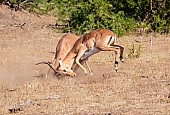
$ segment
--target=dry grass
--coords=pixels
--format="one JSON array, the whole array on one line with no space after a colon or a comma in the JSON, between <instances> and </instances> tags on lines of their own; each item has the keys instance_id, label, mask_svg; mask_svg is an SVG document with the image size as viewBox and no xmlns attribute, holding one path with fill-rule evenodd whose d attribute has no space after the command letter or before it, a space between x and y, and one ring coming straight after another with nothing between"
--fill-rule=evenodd
<instances>
[{"instance_id":1,"label":"dry grass","mask_svg":"<svg viewBox=\"0 0 170 115\"><path fill-rule=\"evenodd\" d=\"M113 64L111 61L113 57L110 53L106 52L100 53L94 56L90 60L95 74L91 77L82 76L84 77L79 76L75 77L77 78L65 77L58 79L54 77L44 78L37 78L33 81L18 86L16 91L12 91L4 90L1 94L1 114L7 114L9 113L8 109L12 106L12 108L28 99L32 100L32 103L21 111L17 111L16 114L104 114L108 113L115 114L127 114L131 115L142 114L147 114L149 115L154 114L163 115L167 114L170 110L170 98L169 100L170 92L170 74L169 72L170 68L170 64L168 61L170 58L170 49L166 50L166 48L170 42L170 40L166 38L156 38L154 46L152 48L148 48L147 44L144 44L144 51L141 57L133 59L129 59L125 54L126 58L126 62L124 64L120 64L120 71L116 74L112 68ZM50 96L52 96L51 98L45 99ZM160 47L160 43L164 44L164 47L162 44ZM77 71L81 74L81 70ZM165 51L163 53L161 49ZM100 57L104 57L101 60ZM56 96L58 98L52 98Z\"/></svg>"},{"instance_id":2,"label":"dry grass","mask_svg":"<svg viewBox=\"0 0 170 115\"><path fill-rule=\"evenodd\" d=\"M112 52L101 52L93 56L89 59L89 63L93 71L94 75L91 77L83 75L82 69L77 71L77 77L73 78L69 77L65 77L57 78L53 76L46 78L45 77L37 78L31 76L37 75L36 70L41 74L47 72L47 68L43 66L34 67L35 63L46 60L51 60L52 55L48 53L54 51L56 43L60 36L48 28L37 29L36 22L34 26L26 26L25 30L10 27L1 29L2 38L0 42L1 46L0 59L3 60L0 67L1 80L0 85L0 114L8 114L10 113L9 109L15 108L16 111L11 114L40 114L44 115L49 114L93 114L97 115L98 114L129 115L165 115L169 114L170 108L170 53L170 36L149 34L148 36L141 36L137 37L134 35L125 36L121 38L119 42L125 46L125 62L118 65L120 69L117 74L114 69L113 56ZM137 44L141 44L142 48L141 55L137 58L129 58L127 45L132 43ZM7 83L10 87L13 82L17 82L19 84L13 89L4 87ZM13 79L6 83L3 76L8 77L12 77ZM41 26L41 20L47 20L45 19L40 19L36 17L35 19L40 23L37 23ZM11 29L10 33L6 34L9 30ZM35 74L30 74L33 70ZM31 102L24 106L27 102ZM29 25L30 22L26 20ZM33 79L32 82L28 80ZM153 42L150 42L151 38ZM24 15L27 20L26 15ZM24 71L22 71L24 67Z\"/></svg>"}]
</instances>

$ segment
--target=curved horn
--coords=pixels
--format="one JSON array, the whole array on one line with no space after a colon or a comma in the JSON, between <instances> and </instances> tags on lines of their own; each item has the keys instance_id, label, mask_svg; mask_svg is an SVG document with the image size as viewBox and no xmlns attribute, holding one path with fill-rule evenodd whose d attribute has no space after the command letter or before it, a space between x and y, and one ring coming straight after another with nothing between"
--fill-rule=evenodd
<instances>
[{"instance_id":1,"label":"curved horn","mask_svg":"<svg viewBox=\"0 0 170 115\"><path fill-rule=\"evenodd\" d=\"M40 62L35 65L44 64L50 65L48 66L56 73L54 74L58 74L58 73L55 68L53 64L50 62Z\"/></svg>"}]
</instances>

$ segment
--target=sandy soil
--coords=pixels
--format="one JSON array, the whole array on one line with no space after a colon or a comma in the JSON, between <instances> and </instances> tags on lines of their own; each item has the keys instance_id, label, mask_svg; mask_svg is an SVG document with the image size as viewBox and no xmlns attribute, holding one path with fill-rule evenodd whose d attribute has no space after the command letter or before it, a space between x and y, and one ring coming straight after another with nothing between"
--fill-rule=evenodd
<instances>
[{"instance_id":1,"label":"sandy soil","mask_svg":"<svg viewBox=\"0 0 170 115\"><path fill-rule=\"evenodd\" d=\"M85 76L81 69L76 71L77 75L75 78L67 77L60 77L59 79L51 74L48 78L44 77L48 69L48 67L44 65L35 66L36 63L43 61L51 61L53 57L53 53L55 50L56 44L63 34L61 33L57 33L47 26L51 24L55 24L56 18L52 16L40 16L24 11L17 11L17 12L9 10L6 6L0 6L0 83L1 96L0 101L0 114L9 114L11 108L16 109L15 114L96 114L101 114L130 115L145 114L151 115L155 114L162 115L169 114L170 110L170 41L170 36L168 35L150 34L142 36L130 35L119 38L119 43L125 45L125 62L118 65L120 69L117 74L114 69L114 52L101 52L89 58L89 64L94 74L93 76ZM137 47L140 43L142 46L142 51L139 58L128 58L129 51L128 48L133 42ZM31 103L24 107L17 108L18 105L22 105L26 101L31 100Z\"/></svg>"},{"instance_id":2,"label":"sandy soil","mask_svg":"<svg viewBox=\"0 0 170 115\"><path fill-rule=\"evenodd\" d=\"M36 70L35 63L36 63L43 60L47 60L51 61L51 60L53 56L50 52L54 52L55 50L55 45L57 44L59 37L62 34L58 34L52 30L47 27L50 24L55 24L56 19L54 17L46 16L39 16L35 14L30 14L30 13L26 11L22 12L20 11L16 12L8 9L8 8L4 6L5 7L0 7L0 33L1 37L0 44L0 51L1 49L0 56L1 64L0 68L1 78L2 78L1 82L4 81L6 86L7 85L9 84L5 82L21 83L24 81L28 81L34 79L31 77L36 75Z\"/></svg>"}]
</instances>

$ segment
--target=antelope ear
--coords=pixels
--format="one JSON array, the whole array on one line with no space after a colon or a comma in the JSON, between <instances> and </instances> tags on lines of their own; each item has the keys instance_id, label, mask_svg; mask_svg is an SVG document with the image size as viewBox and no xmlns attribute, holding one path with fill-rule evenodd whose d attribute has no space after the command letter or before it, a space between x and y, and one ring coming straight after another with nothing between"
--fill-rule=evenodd
<instances>
[{"instance_id":1,"label":"antelope ear","mask_svg":"<svg viewBox=\"0 0 170 115\"><path fill-rule=\"evenodd\" d=\"M62 64L62 61L60 57L59 61L59 65L61 68Z\"/></svg>"}]
</instances>

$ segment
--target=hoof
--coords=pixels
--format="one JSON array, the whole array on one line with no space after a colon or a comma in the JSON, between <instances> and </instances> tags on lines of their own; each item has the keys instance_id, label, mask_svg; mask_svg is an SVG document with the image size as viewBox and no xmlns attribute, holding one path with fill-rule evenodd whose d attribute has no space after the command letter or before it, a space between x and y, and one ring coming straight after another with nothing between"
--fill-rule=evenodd
<instances>
[{"instance_id":1,"label":"hoof","mask_svg":"<svg viewBox=\"0 0 170 115\"><path fill-rule=\"evenodd\" d=\"M90 76L93 76L93 73L90 73Z\"/></svg>"},{"instance_id":2,"label":"hoof","mask_svg":"<svg viewBox=\"0 0 170 115\"><path fill-rule=\"evenodd\" d=\"M85 75L87 76L87 72L88 71L84 70Z\"/></svg>"},{"instance_id":3,"label":"hoof","mask_svg":"<svg viewBox=\"0 0 170 115\"><path fill-rule=\"evenodd\" d=\"M88 76L89 77L93 76L93 73L89 73Z\"/></svg>"},{"instance_id":4,"label":"hoof","mask_svg":"<svg viewBox=\"0 0 170 115\"><path fill-rule=\"evenodd\" d=\"M116 65L115 69L117 73L118 70L118 67Z\"/></svg>"},{"instance_id":5,"label":"hoof","mask_svg":"<svg viewBox=\"0 0 170 115\"><path fill-rule=\"evenodd\" d=\"M121 59L121 62L124 62L124 59Z\"/></svg>"},{"instance_id":6,"label":"hoof","mask_svg":"<svg viewBox=\"0 0 170 115\"><path fill-rule=\"evenodd\" d=\"M118 69L116 69L116 72L118 72Z\"/></svg>"},{"instance_id":7,"label":"hoof","mask_svg":"<svg viewBox=\"0 0 170 115\"><path fill-rule=\"evenodd\" d=\"M124 59L122 58L119 59L121 60L119 61L124 62Z\"/></svg>"},{"instance_id":8,"label":"hoof","mask_svg":"<svg viewBox=\"0 0 170 115\"><path fill-rule=\"evenodd\" d=\"M119 58L121 62L124 62L124 60L123 56L120 56Z\"/></svg>"},{"instance_id":9,"label":"hoof","mask_svg":"<svg viewBox=\"0 0 170 115\"><path fill-rule=\"evenodd\" d=\"M75 73L73 77L76 77L76 75Z\"/></svg>"}]
</instances>

